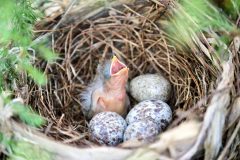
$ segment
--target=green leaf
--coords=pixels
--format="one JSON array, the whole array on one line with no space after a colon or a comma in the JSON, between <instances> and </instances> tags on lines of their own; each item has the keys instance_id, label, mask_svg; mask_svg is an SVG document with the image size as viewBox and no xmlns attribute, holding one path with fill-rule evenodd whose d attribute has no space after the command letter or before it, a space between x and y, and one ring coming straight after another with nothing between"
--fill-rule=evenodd
<instances>
[{"instance_id":1,"label":"green leaf","mask_svg":"<svg viewBox=\"0 0 240 160\"><path fill-rule=\"evenodd\" d=\"M46 60L51 62L52 61L56 60L57 58L57 54L56 54L49 49L43 46L40 46L37 48L41 54L42 57Z\"/></svg>"},{"instance_id":2,"label":"green leaf","mask_svg":"<svg viewBox=\"0 0 240 160\"><path fill-rule=\"evenodd\" d=\"M7 43L11 37L12 36L11 31L11 27L12 27L11 23L11 19L12 19L14 15L12 11L14 10L14 2L12 1L5 0L3 3L2 1L0 7L1 13L5 13L4 14L0 14L0 31L1 29L0 36L0 42L3 43Z\"/></svg>"},{"instance_id":3,"label":"green leaf","mask_svg":"<svg viewBox=\"0 0 240 160\"><path fill-rule=\"evenodd\" d=\"M0 38L0 43L8 43L13 40L13 42L23 47L27 47L30 43L32 38L32 29L35 22L37 18L37 14L33 8L31 8L31 4L29 0L20 0L16 1L12 0L11 1L7 0L3 0L3 2L1 2L0 9L2 14L0 16L0 31L1 29Z\"/></svg>"},{"instance_id":4,"label":"green leaf","mask_svg":"<svg viewBox=\"0 0 240 160\"><path fill-rule=\"evenodd\" d=\"M31 0L2 0L1 2L0 9L2 14L0 14L0 61L1 59L0 68L0 91L8 89L11 89L13 80L16 79L17 72L27 71L28 75L38 84L41 85L46 84L47 80L46 76L40 71L35 67L33 67L30 61L29 57L29 53L26 51L32 42L33 34L33 28L34 24L39 16L39 15L33 7L32 9ZM56 55L52 53L47 49L42 46L35 46L36 49L40 48L39 50L43 53L39 55L48 60L54 60ZM15 48L19 47L24 49L23 53L9 53L8 49L10 49L10 47Z\"/></svg>"},{"instance_id":5,"label":"green leaf","mask_svg":"<svg viewBox=\"0 0 240 160\"><path fill-rule=\"evenodd\" d=\"M234 21L237 20L238 16L240 13L240 1L238 0L223 0L219 1L213 0L209 0L214 4L215 4L220 8L222 9L224 13Z\"/></svg>"},{"instance_id":6,"label":"green leaf","mask_svg":"<svg viewBox=\"0 0 240 160\"><path fill-rule=\"evenodd\" d=\"M28 142L21 140L15 140L15 142L13 143L11 143L11 150L12 154L10 154L9 158L8 156L8 160L51 160L53 158L51 154L45 150L39 147L38 145L32 144Z\"/></svg>"},{"instance_id":7,"label":"green leaf","mask_svg":"<svg viewBox=\"0 0 240 160\"><path fill-rule=\"evenodd\" d=\"M38 115L34 112L31 109L30 111L30 106L23 105L19 103L16 103L16 102L12 104L12 106L14 110L16 115L18 115L21 120L27 124L35 127L38 127L44 124L45 122L45 121L42 117Z\"/></svg>"},{"instance_id":8,"label":"green leaf","mask_svg":"<svg viewBox=\"0 0 240 160\"><path fill-rule=\"evenodd\" d=\"M42 85L46 84L47 83L47 79L45 75L40 71L34 67L30 64L28 59L24 59L26 60L23 60L19 62L21 67L25 70L26 70L29 75L37 84Z\"/></svg>"},{"instance_id":9,"label":"green leaf","mask_svg":"<svg viewBox=\"0 0 240 160\"><path fill-rule=\"evenodd\" d=\"M33 25L35 22L37 18L37 15L33 8L32 9L31 4L29 0L18 0L18 1L14 3L14 15L12 19L12 23L14 24L12 30L14 42L23 47L27 47L31 42L32 36Z\"/></svg>"},{"instance_id":10,"label":"green leaf","mask_svg":"<svg viewBox=\"0 0 240 160\"><path fill-rule=\"evenodd\" d=\"M181 0L180 2L179 0L180 6L179 4L175 10L174 8L174 16L171 20L168 26L168 31L173 39L180 41L181 43L185 45L189 44L192 40L192 36L194 32L195 33L197 34L204 31L208 30L210 28L217 31L221 32L225 32L228 33L235 30L236 28L224 15L219 12L219 10L206 0L196 0L192 1L186 0Z\"/></svg>"},{"instance_id":11,"label":"green leaf","mask_svg":"<svg viewBox=\"0 0 240 160\"><path fill-rule=\"evenodd\" d=\"M5 135L4 133L0 132L0 143L6 147L6 148L10 145L11 145L12 142L10 138Z\"/></svg>"}]
</instances>

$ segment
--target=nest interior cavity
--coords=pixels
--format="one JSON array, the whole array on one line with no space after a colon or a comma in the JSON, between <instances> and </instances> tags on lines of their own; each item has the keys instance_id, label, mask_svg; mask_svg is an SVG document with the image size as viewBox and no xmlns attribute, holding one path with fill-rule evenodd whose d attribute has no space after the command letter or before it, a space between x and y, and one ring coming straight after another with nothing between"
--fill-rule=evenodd
<instances>
[{"instance_id":1,"label":"nest interior cavity","mask_svg":"<svg viewBox=\"0 0 240 160\"><path fill-rule=\"evenodd\" d=\"M35 65L43 71L48 76L48 82L46 86L38 86L28 79L28 87L25 98L25 102L37 110L42 116L47 118L48 124L43 128L43 132L48 136L65 143L87 146L91 145L95 145L88 140L88 123L85 119L81 111L81 106L80 95L94 77L96 70L97 64L103 60L109 58L114 54L124 60L124 61L130 69L130 80L138 75L146 73L163 73L171 83L173 87L171 100L168 102L174 111L174 121L170 128L178 124L181 120L189 118L196 113L200 119L205 108L194 108L196 102L207 95L211 87L211 82L215 81L217 76L217 71L208 58L203 53L193 53L182 48L176 48L170 42L170 38L161 22L164 22L167 18L167 7L163 5L151 2L147 3L130 6L125 5L120 10L112 8L106 12L102 17L92 18L82 21L75 21L71 23L62 24L58 29L54 30L49 44L58 55L58 59L52 63L48 63L40 59L35 60ZM61 20L61 14L53 18L50 18L38 24L37 30L40 34L44 34L51 31L49 30ZM189 110L195 110L190 114L182 114Z\"/></svg>"}]
</instances>

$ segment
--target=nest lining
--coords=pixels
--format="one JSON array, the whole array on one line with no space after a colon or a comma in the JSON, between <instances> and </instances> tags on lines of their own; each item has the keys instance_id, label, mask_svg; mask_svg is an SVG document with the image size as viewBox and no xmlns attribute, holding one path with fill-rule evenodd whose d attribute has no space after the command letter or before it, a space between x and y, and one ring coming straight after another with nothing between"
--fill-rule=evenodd
<instances>
[{"instance_id":1,"label":"nest lining","mask_svg":"<svg viewBox=\"0 0 240 160\"><path fill-rule=\"evenodd\" d=\"M216 72L208 59L204 54L199 53L199 55L188 53L183 50L177 50L174 46L169 43L169 37L160 26L159 21L164 18L163 12L166 8L149 3L147 7L139 5L132 8L127 8L122 11L114 10L109 11L110 15L96 19L88 20L78 23L70 24L66 24L54 32L54 36L52 40L53 48L59 55L59 59L51 65L41 60L37 60L35 64L45 72L48 77L48 83L46 87L39 87L31 82L28 94L27 103L37 109L41 115L48 118L49 122L45 129L46 134L58 140L62 140L66 143L85 144L91 144L88 140L88 130L87 123L81 112L80 94L94 77L97 64L104 59L110 58L113 53L122 58L130 69L130 80L135 76L146 73L162 73L167 77L173 86L173 92L171 101L167 102L175 109L188 110L200 99L206 96L209 91L209 84L216 79ZM39 30L47 30L53 26L58 20L56 17L55 21L51 21L44 24L44 26L39 26ZM135 105L133 99L131 106Z\"/></svg>"}]
</instances>

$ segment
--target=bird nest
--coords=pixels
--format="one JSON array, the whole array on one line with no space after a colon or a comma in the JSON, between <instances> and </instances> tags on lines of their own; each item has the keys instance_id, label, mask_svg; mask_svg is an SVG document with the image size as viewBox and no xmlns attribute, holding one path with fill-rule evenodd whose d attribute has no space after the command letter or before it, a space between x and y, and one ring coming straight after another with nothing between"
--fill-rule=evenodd
<instances>
[{"instance_id":1,"label":"bird nest","mask_svg":"<svg viewBox=\"0 0 240 160\"><path fill-rule=\"evenodd\" d=\"M221 64L211 59L204 49L204 40L199 38L193 48L183 48L170 42L171 38L165 31L164 24L168 19L171 13L170 4L157 1L145 2L140 2L128 5L118 5L110 9L102 9L83 17L79 17L77 10L67 13L57 13L42 21L35 27L39 37L49 34L50 41L47 42L58 55L58 59L50 64L38 58L34 61L34 65L44 71L48 78L47 86L38 86L31 80L27 79L18 84L17 95L22 97L25 103L33 107L39 114L47 119L47 123L40 131L46 135L33 131L23 130L18 123L12 123L16 132L34 144L55 155L56 159L120 159L146 159L190 159L190 157L201 158L211 158L218 155L220 159L227 157L236 158L239 154L239 123L239 97L237 99L239 83L237 79L239 75L239 53L234 43L229 47L231 55L228 61ZM136 76L146 73L162 73L171 83L173 87L172 95L168 103L172 108L174 116L171 124L164 132L159 135L157 140L151 144L142 146L135 142L127 142L113 148L99 146L89 141L88 124L81 111L80 95L94 77L98 63L111 57L113 53L118 57L122 58L129 68L130 74L130 80ZM136 103L131 98L131 107Z\"/></svg>"}]
</instances>

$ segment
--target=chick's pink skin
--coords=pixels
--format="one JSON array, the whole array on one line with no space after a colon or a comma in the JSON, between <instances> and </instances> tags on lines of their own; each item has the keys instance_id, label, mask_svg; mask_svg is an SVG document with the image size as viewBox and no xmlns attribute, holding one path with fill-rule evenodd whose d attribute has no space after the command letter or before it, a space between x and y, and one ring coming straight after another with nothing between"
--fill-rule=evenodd
<instances>
[{"instance_id":1,"label":"chick's pink skin","mask_svg":"<svg viewBox=\"0 0 240 160\"><path fill-rule=\"evenodd\" d=\"M127 111L127 108L129 104L129 100L127 95L126 92L126 85L128 78L128 70L129 70L126 66L126 65L121 62L115 57L114 56L111 63L110 72L110 79L107 80L104 85L96 90L93 94L93 109L95 113L95 114L104 111L110 111L115 112L123 116L125 116Z\"/></svg>"}]
</instances>

